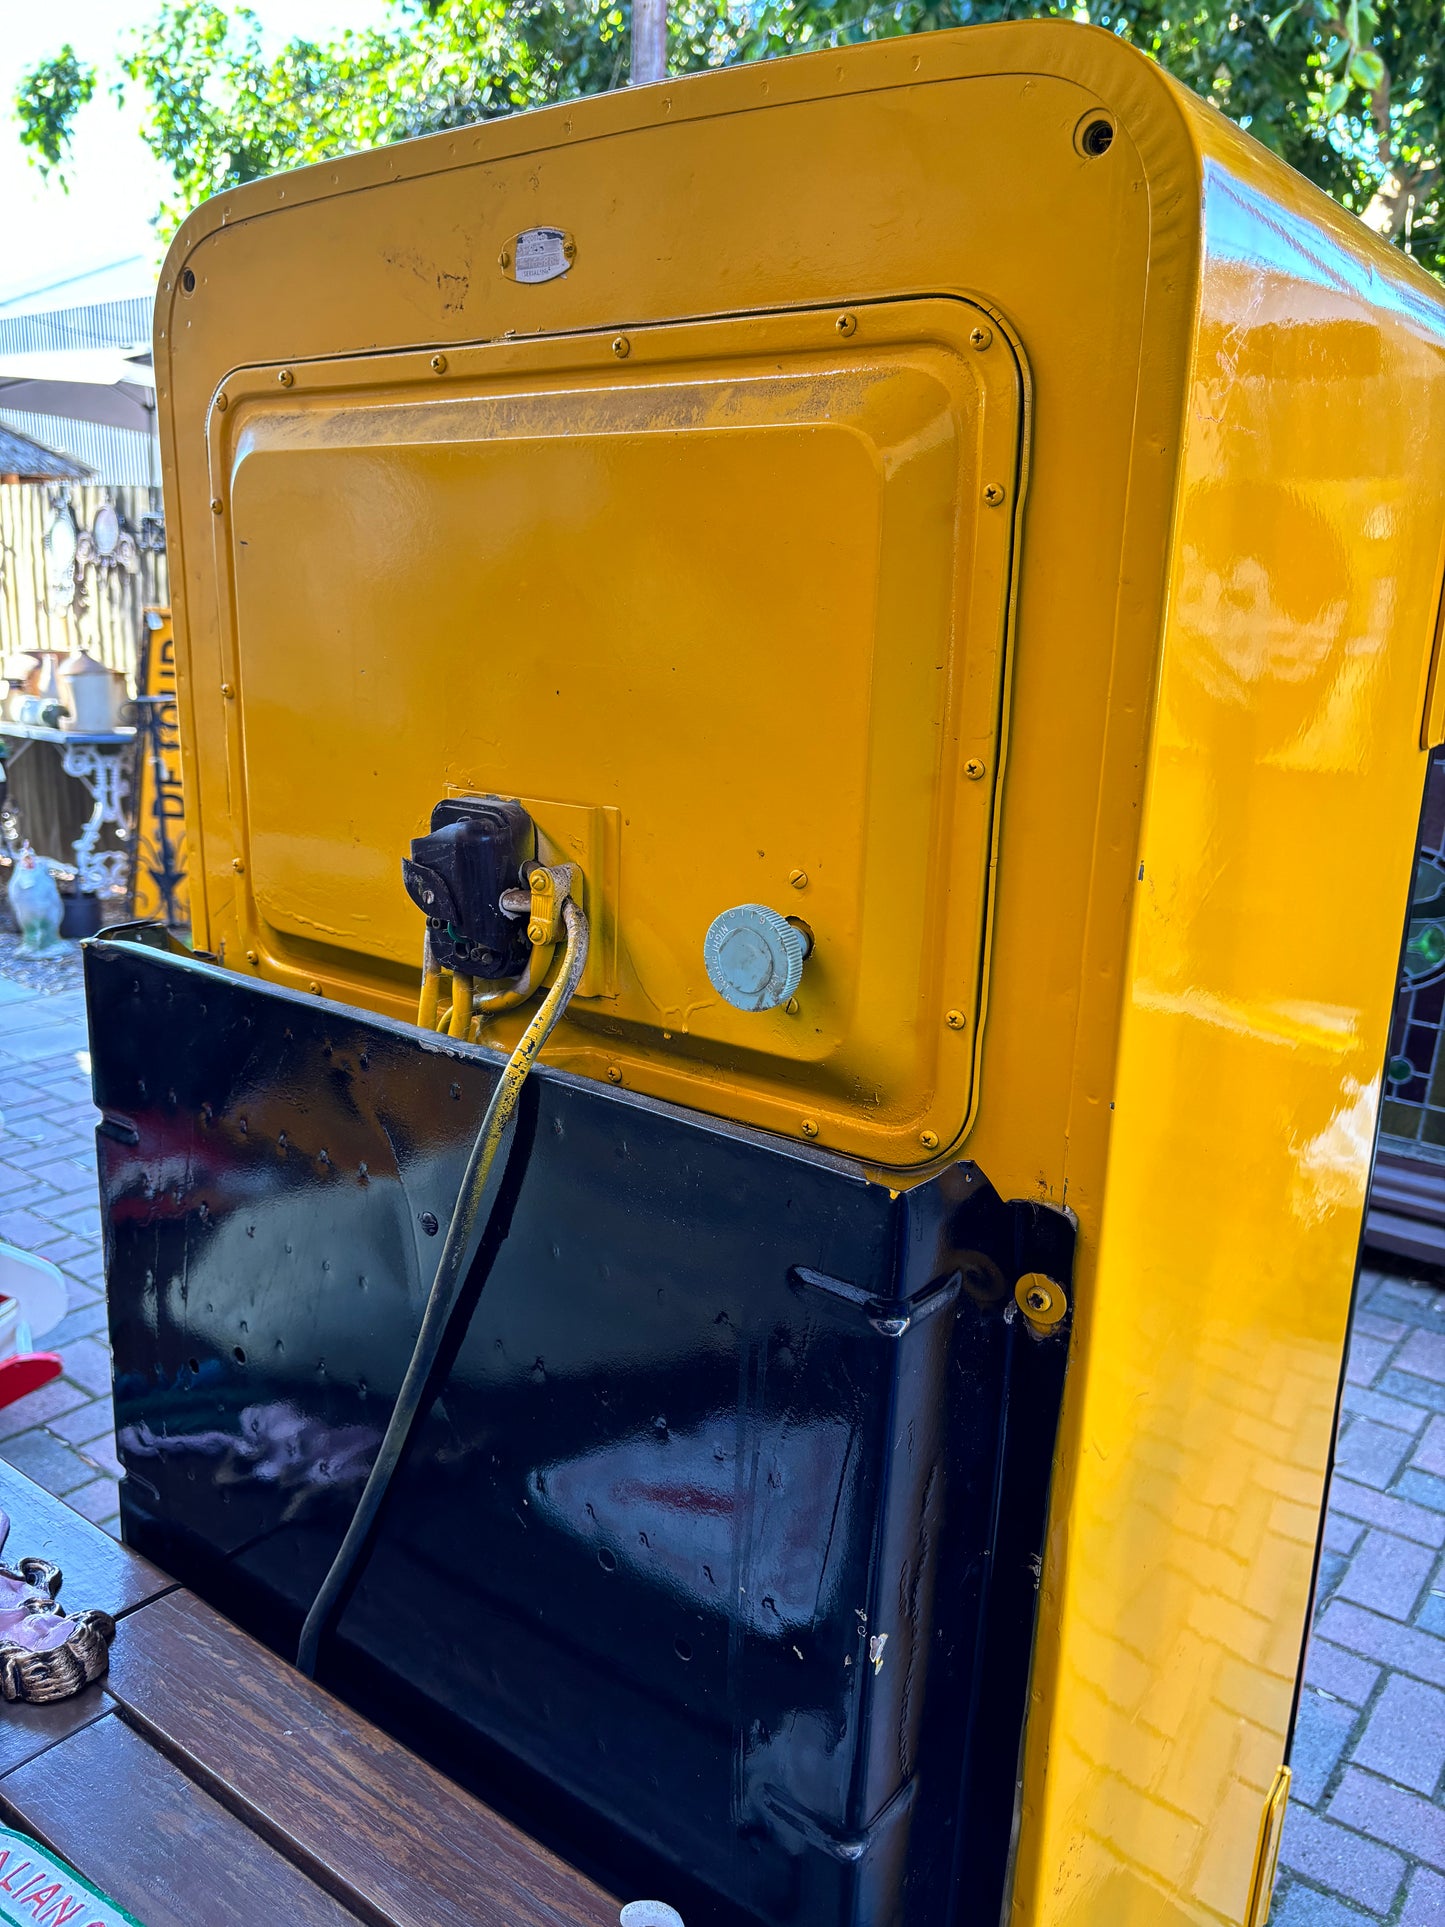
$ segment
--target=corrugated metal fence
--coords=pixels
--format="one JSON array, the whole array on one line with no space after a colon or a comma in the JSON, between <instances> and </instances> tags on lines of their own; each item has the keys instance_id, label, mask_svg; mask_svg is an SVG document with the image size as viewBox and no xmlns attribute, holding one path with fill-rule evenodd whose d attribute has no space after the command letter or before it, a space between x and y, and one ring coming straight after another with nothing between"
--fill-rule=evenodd
<instances>
[{"instance_id":1,"label":"corrugated metal fence","mask_svg":"<svg viewBox=\"0 0 1445 1927\"><path fill-rule=\"evenodd\" d=\"M0 655L22 650L56 650L68 654L81 645L108 664L134 676L144 608L169 603L169 589L166 556L142 552L135 575L118 568L85 570L85 608L81 614L50 611L44 538L51 519L52 485L0 484ZM69 500L79 528L89 528L103 502L112 501L132 531L138 530L143 516L162 512L159 489L72 487Z\"/></svg>"}]
</instances>

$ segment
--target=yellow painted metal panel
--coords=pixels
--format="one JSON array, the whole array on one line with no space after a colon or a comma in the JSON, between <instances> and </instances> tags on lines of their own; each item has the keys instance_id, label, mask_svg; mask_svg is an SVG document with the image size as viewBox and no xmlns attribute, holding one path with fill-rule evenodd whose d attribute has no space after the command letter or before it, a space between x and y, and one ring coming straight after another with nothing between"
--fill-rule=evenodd
<instances>
[{"instance_id":1,"label":"yellow painted metal panel","mask_svg":"<svg viewBox=\"0 0 1445 1927\"><path fill-rule=\"evenodd\" d=\"M596 336L458 350L440 372L420 354L246 371L211 415L218 542L235 604L227 674L237 694L232 795L244 836L245 944L269 974L408 1015L415 1003L421 927L397 864L443 790L582 797L620 812L619 977L605 998L578 997L551 1053L554 1060L735 1118L799 1134L882 1164L923 1163L964 1129L977 1010L1021 435L1019 373L1007 343L969 303L914 301ZM751 901L803 919L815 944L796 999L769 1013L733 1010L707 981L702 940L714 916ZM305 807L275 771L307 770ZM493 1028L510 1041L526 1020L519 1011Z\"/></svg>"},{"instance_id":2,"label":"yellow painted metal panel","mask_svg":"<svg viewBox=\"0 0 1445 1927\"><path fill-rule=\"evenodd\" d=\"M1420 740L1445 528L1445 302L1415 269L1107 34L1057 23L974 29L668 83L391 149L221 196L181 230L164 279L156 338L186 686L185 734L204 938L234 964L260 927L246 883L247 798L264 783L341 845L320 751L285 714L280 573L263 595L250 666L246 593L232 598L246 466L213 414L220 392L263 417L289 366L301 415L321 419L325 380L386 354L418 357L416 379L484 405L484 365L533 390L548 355L752 318L764 336L781 315L971 301L1019 360L1029 492L1015 552L1006 705L993 818L967 845L993 854L990 886L937 928L983 965L961 1151L1003 1191L1068 1205L1080 1221L1073 1355L1056 1467L1021 1804L1013 1917L1034 1927L1148 1927L1245 1919L1265 1806L1286 1748L1424 760ZM778 1048L719 1066L717 1105L772 1123L817 1066ZM297 973L296 857L271 821L259 885L271 894L266 974ZM521 284L499 262L509 239L546 223L575 244L568 270L542 285ZM640 1021L628 1035L638 1088L704 1101L663 1052ZM688 735L694 783L717 797L735 745L700 723ZM928 945L915 929L898 1038L909 1063ZM405 685L419 627L391 626L377 666ZM291 685L314 718L321 675L300 640ZM746 566L711 553L730 608L747 607ZM624 820L617 875L621 953L634 833ZM525 790L595 805L614 799L539 776ZM698 498L702 516L731 514L721 463ZM1106 154L1089 156L1078 130L1101 114L1115 130ZM701 891L714 858L702 849L680 888ZM481 757L437 780L490 781ZM570 1062L597 1075L583 1037L573 1026ZM456 567L455 544L436 544L434 577ZM417 610L460 607L445 582ZM650 503L661 487L631 454Z\"/></svg>"}]
</instances>

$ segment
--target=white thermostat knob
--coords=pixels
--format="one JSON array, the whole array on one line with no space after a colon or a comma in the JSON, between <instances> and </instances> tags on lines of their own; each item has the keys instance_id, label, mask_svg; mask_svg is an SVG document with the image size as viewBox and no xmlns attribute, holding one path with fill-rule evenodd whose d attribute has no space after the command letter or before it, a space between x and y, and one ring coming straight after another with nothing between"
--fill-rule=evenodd
<instances>
[{"instance_id":1,"label":"white thermostat knob","mask_svg":"<svg viewBox=\"0 0 1445 1927\"><path fill-rule=\"evenodd\" d=\"M755 1012L770 1009L787 1002L797 991L808 949L804 934L779 913L759 904L744 904L722 912L711 924L704 943L704 961L711 984L726 1001L738 1009Z\"/></svg>"}]
</instances>

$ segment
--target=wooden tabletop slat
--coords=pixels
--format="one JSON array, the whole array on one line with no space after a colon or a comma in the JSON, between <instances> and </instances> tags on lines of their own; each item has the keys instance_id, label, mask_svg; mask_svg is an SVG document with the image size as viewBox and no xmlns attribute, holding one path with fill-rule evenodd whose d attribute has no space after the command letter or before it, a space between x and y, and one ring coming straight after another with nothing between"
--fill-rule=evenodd
<instances>
[{"instance_id":1,"label":"wooden tabletop slat","mask_svg":"<svg viewBox=\"0 0 1445 1927\"><path fill-rule=\"evenodd\" d=\"M404 1927L616 1927L619 1903L188 1594L177 1592L157 1599L127 1619L115 1643L107 1687L130 1722L334 1893L345 1893L362 1916Z\"/></svg>"},{"instance_id":2,"label":"wooden tabletop slat","mask_svg":"<svg viewBox=\"0 0 1445 1927\"><path fill-rule=\"evenodd\" d=\"M74 1697L49 1705L32 1705L25 1703L0 1704L0 1776L7 1774L48 1748L102 1717L112 1707L102 1687L97 1682Z\"/></svg>"},{"instance_id":3,"label":"wooden tabletop slat","mask_svg":"<svg viewBox=\"0 0 1445 1927\"><path fill-rule=\"evenodd\" d=\"M8 1822L48 1846L147 1927L253 1927L273 1921L292 1927L358 1927L353 1915L111 1713L0 1780L0 1807Z\"/></svg>"},{"instance_id":4,"label":"wooden tabletop slat","mask_svg":"<svg viewBox=\"0 0 1445 1927\"><path fill-rule=\"evenodd\" d=\"M61 1602L70 1612L96 1607L118 1617L174 1588L175 1583L168 1575L85 1519L4 1462L0 1460L0 1507L11 1519L10 1533L0 1553L0 1563L13 1567L24 1557L44 1558L62 1569Z\"/></svg>"}]
</instances>

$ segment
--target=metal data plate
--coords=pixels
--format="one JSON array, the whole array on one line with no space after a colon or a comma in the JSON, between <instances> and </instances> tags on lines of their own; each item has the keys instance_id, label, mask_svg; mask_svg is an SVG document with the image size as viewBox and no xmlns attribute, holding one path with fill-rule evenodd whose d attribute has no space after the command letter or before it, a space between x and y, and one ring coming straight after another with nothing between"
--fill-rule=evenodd
<instances>
[{"instance_id":1,"label":"metal data plate","mask_svg":"<svg viewBox=\"0 0 1445 1927\"><path fill-rule=\"evenodd\" d=\"M589 877L590 908L616 932L616 968L577 1002L551 1053L568 1068L891 1166L929 1161L961 1136L972 1091L1020 453L1019 371L1004 336L964 301L919 299L636 330L248 370L230 377L210 425L217 567L230 613L231 793L243 839L245 939L265 976L400 1015L414 999L421 929L400 885L399 860L443 793L474 790L610 811L618 829L608 876ZM733 1010L708 983L702 941L714 917L736 903L759 903L806 921L816 942L794 1003L763 1014Z\"/></svg>"}]
</instances>

